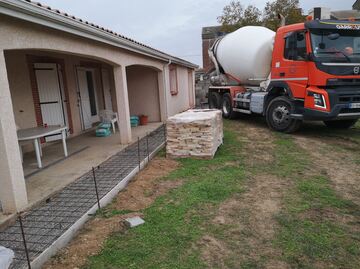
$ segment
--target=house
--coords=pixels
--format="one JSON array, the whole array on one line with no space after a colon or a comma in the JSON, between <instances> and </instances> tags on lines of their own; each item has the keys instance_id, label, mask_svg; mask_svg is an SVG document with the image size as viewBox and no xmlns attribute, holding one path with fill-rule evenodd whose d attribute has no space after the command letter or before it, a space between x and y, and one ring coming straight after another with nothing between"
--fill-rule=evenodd
<instances>
[{"instance_id":1,"label":"house","mask_svg":"<svg viewBox=\"0 0 360 269\"><path fill-rule=\"evenodd\" d=\"M75 139L93 129L99 121L99 111L104 109L117 111L119 120L119 131L112 136L118 145L131 143L133 130L130 125L130 115L148 115L150 122L165 122L168 117L193 107L195 102L194 83L194 71L197 66L180 58L175 57L99 26L35 2L22 0L0 0L0 6L0 181L0 199L3 212L8 213L19 211L28 205L28 195L17 135L17 128L21 129L47 125L64 125L68 127L66 137ZM48 137L40 141L45 145L55 137ZM25 152L33 149L32 144L23 146Z\"/></svg>"},{"instance_id":2,"label":"house","mask_svg":"<svg viewBox=\"0 0 360 269\"><path fill-rule=\"evenodd\" d=\"M203 27L202 30L202 47L203 67L203 71L206 73L210 71L210 70L214 68L214 65L211 60L208 54L208 51L211 47L217 38L226 35L227 32L222 29L224 28L220 25L218 26L211 26Z\"/></svg>"},{"instance_id":3,"label":"house","mask_svg":"<svg viewBox=\"0 0 360 269\"><path fill-rule=\"evenodd\" d=\"M349 19L360 20L360 1L356 0L352 6L352 9L344 10L331 10L330 8L324 7L315 7L309 11L309 15L313 17L315 19L322 19L343 20L347 20Z\"/></svg>"},{"instance_id":4,"label":"house","mask_svg":"<svg viewBox=\"0 0 360 269\"><path fill-rule=\"evenodd\" d=\"M196 70L195 81L196 85L195 89L196 95L196 107L203 107L203 103L207 103L207 95L208 87L210 86L210 82L208 73L212 71L215 67L209 56L208 51L211 47L217 38L223 36L227 33L220 24L217 26L211 26L203 27L201 35L202 41L202 48L203 68Z\"/></svg>"}]
</instances>

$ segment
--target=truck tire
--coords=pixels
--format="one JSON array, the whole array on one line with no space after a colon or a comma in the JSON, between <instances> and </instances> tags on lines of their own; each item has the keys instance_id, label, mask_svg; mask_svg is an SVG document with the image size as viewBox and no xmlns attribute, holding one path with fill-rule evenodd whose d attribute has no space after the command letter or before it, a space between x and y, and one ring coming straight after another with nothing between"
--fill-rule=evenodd
<instances>
[{"instance_id":1,"label":"truck tire","mask_svg":"<svg viewBox=\"0 0 360 269\"><path fill-rule=\"evenodd\" d=\"M328 121L324 121L324 123L327 127L335 129L347 129L355 125L358 120L359 119L351 119L349 120L342 120Z\"/></svg>"},{"instance_id":2,"label":"truck tire","mask_svg":"<svg viewBox=\"0 0 360 269\"><path fill-rule=\"evenodd\" d=\"M236 113L237 112L233 111L232 99L230 94L229 93L225 93L223 96L222 101L222 114L224 118L229 119L233 119L236 117Z\"/></svg>"},{"instance_id":3,"label":"truck tire","mask_svg":"<svg viewBox=\"0 0 360 269\"><path fill-rule=\"evenodd\" d=\"M220 109L221 107L221 97L219 93L215 92L209 92L208 96L209 108L214 109Z\"/></svg>"},{"instance_id":4,"label":"truck tire","mask_svg":"<svg viewBox=\"0 0 360 269\"><path fill-rule=\"evenodd\" d=\"M301 120L294 119L290 117L290 115L294 108L292 103L288 98L284 96L280 96L273 99L269 104L266 111L266 120L268 125L271 129L279 132L290 133L294 132L298 130L302 122Z\"/></svg>"}]
</instances>

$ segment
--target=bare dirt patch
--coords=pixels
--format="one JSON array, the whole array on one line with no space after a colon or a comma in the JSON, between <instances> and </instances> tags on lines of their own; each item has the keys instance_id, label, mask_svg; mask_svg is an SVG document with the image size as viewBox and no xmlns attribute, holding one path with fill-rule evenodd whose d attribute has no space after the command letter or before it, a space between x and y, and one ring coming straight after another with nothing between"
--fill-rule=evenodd
<instances>
[{"instance_id":1,"label":"bare dirt patch","mask_svg":"<svg viewBox=\"0 0 360 269\"><path fill-rule=\"evenodd\" d=\"M136 212L123 215L117 215L107 218L96 217L90 220L72 242L57 255L45 264L44 268L51 269L74 268L78 268L85 265L89 256L96 255L101 250L106 238L111 234L115 232L120 232L126 229L122 223L123 220L134 215L142 215L138 211L146 208L153 203L155 199L169 190L175 188L182 183L179 181L161 181L160 179L179 167L179 163L173 160L157 157L149 163L149 165L136 176L126 188L118 196L107 209L126 210L131 210Z\"/></svg>"},{"instance_id":2,"label":"bare dirt patch","mask_svg":"<svg viewBox=\"0 0 360 269\"><path fill-rule=\"evenodd\" d=\"M289 187L287 181L281 179L271 175L257 175L250 180L245 193L228 200L220 205L217 215L213 220L214 225L224 226L224 231L227 238L231 239L231 242L227 242L217 243L227 245L228 250L226 251L228 258L232 259L237 258L230 263L231 264L238 267L250 261L257 263L264 261L264 268L288 268L288 265L281 261L275 258L280 255L279 250L275 249L272 243L277 227L277 223L274 217L282 210L282 200L284 192ZM210 244L205 244L203 254L216 252L218 245ZM211 268L215 264L205 254L203 258Z\"/></svg>"},{"instance_id":3,"label":"bare dirt patch","mask_svg":"<svg viewBox=\"0 0 360 269\"><path fill-rule=\"evenodd\" d=\"M273 142L274 142L274 134L266 128L266 125L258 125L251 123L245 123L240 121L235 123L232 129L237 131L239 133L238 140L244 143L245 151L252 155L245 160L247 164L253 167L264 164L270 164L274 159L274 154L273 156L275 146Z\"/></svg>"},{"instance_id":4,"label":"bare dirt patch","mask_svg":"<svg viewBox=\"0 0 360 269\"><path fill-rule=\"evenodd\" d=\"M318 139L309 137L295 136L296 143L310 154L316 162L316 166L327 174L333 186L337 193L346 199L350 200L360 206L360 170L357 164L351 161L353 154L360 154L352 151L345 152L337 150L330 146L338 143L343 147L344 142L350 148L359 147L358 145L354 144L350 141L339 140L332 138Z\"/></svg>"},{"instance_id":5,"label":"bare dirt patch","mask_svg":"<svg viewBox=\"0 0 360 269\"><path fill-rule=\"evenodd\" d=\"M129 210L136 211L141 210L147 207L159 196L165 193L170 189L178 187L182 183L179 181L161 181L160 179L179 167L179 163L175 160L162 158L156 158L151 161L150 165L143 170L128 186L116 199L111 205L110 208L120 210Z\"/></svg>"},{"instance_id":6,"label":"bare dirt patch","mask_svg":"<svg viewBox=\"0 0 360 269\"><path fill-rule=\"evenodd\" d=\"M216 214L212 221L212 225L221 229L223 234L217 238L209 235L198 242L202 254L202 258L210 268L239 268L246 265L251 267L274 268L281 269L290 267L286 263L276 258L281 256L280 250L273 246L273 241L278 226L275 216L283 209L283 196L289 188L289 181L270 174L260 173L251 173L246 184L244 192L231 198L220 205ZM235 123L231 128L239 133L238 139L244 144L245 164L252 167L265 166L270 165L275 159L273 154L275 150L274 136L265 126L254 124L244 123L240 121ZM211 240L204 240L211 237Z\"/></svg>"},{"instance_id":7,"label":"bare dirt patch","mask_svg":"<svg viewBox=\"0 0 360 269\"><path fill-rule=\"evenodd\" d=\"M201 245L206 246L206 247L202 249L202 253L201 254L203 259L207 264L212 265L212 268L225 268L225 263L224 259L229 253L229 251L223 242L211 236L207 235L203 237L202 237L199 243L197 244Z\"/></svg>"},{"instance_id":8,"label":"bare dirt patch","mask_svg":"<svg viewBox=\"0 0 360 269\"><path fill-rule=\"evenodd\" d=\"M283 196L289 188L289 181L263 172L257 173L253 173L249 174L249 179L247 183L245 192L235 196L221 204L212 222L215 227L222 230L223 234L218 238L210 237L211 241L203 239L198 242L202 254L202 258L210 268L238 268L247 266L253 268L261 267L279 269L291 267L276 257L281 257L281 252L273 244L273 240L276 235L277 224L275 217L282 209L282 204ZM275 149L274 138L274 134L266 128L266 125L239 121L229 128L237 131L239 141L244 144L244 161L246 165L256 169L260 166L269 166L275 159L273 153Z\"/></svg>"}]
</instances>

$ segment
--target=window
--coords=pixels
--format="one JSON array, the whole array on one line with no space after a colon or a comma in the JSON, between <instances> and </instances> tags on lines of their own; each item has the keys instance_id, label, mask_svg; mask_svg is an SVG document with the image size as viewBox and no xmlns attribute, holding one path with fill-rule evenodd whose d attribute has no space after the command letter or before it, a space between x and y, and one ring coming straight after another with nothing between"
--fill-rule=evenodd
<instances>
[{"instance_id":1,"label":"window","mask_svg":"<svg viewBox=\"0 0 360 269\"><path fill-rule=\"evenodd\" d=\"M177 95L178 93L178 88L177 75L177 71L176 66L172 65L171 64L169 68L170 84L170 89L171 95Z\"/></svg>"},{"instance_id":2,"label":"window","mask_svg":"<svg viewBox=\"0 0 360 269\"><path fill-rule=\"evenodd\" d=\"M347 62L360 63L360 32L357 30L345 30L323 29L312 29L310 33L311 40L313 52L316 60L323 62Z\"/></svg>"},{"instance_id":3,"label":"window","mask_svg":"<svg viewBox=\"0 0 360 269\"><path fill-rule=\"evenodd\" d=\"M303 32L293 32L288 34L285 38L284 57L285 59L298 61L302 61L306 60L306 44L305 33Z\"/></svg>"}]
</instances>

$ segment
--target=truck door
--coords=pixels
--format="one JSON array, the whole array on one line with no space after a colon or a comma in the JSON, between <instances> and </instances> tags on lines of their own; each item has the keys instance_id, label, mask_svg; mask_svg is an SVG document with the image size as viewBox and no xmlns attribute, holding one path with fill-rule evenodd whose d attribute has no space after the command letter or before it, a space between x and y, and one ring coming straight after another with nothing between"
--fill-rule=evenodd
<instances>
[{"instance_id":1,"label":"truck door","mask_svg":"<svg viewBox=\"0 0 360 269\"><path fill-rule=\"evenodd\" d=\"M272 81L285 81L288 85L292 91L293 97L298 98L305 98L305 90L308 83L308 70L306 42L306 32L302 30L298 31L289 32L284 35L283 44L283 51L282 56L280 61L273 63L274 71L272 75Z\"/></svg>"}]
</instances>

